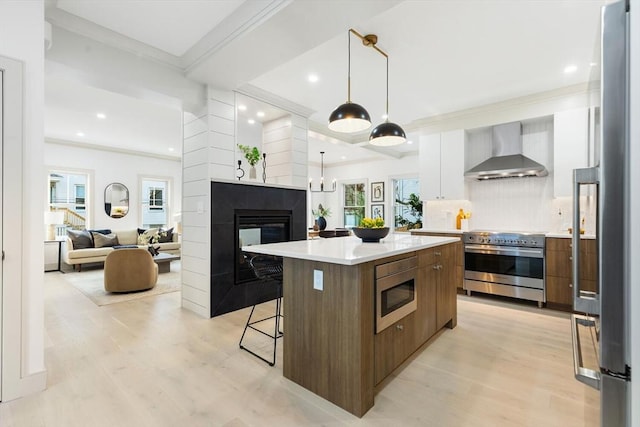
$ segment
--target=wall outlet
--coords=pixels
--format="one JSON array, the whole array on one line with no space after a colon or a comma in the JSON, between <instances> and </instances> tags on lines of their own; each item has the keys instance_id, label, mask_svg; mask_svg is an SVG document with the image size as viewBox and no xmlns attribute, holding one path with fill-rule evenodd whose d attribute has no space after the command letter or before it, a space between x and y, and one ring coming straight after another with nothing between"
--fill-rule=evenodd
<instances>
[{"instance_id":1,"label":"wall outlet","mask_svg":"<svg viewBox=\"0 0 640 427\"><path fill-rule=\"evenodd\" d=\"M322 291L323 289L323 271L321 270L314 270L313 283L313 285L314 289Z\"/></svg>"}]
</instances>

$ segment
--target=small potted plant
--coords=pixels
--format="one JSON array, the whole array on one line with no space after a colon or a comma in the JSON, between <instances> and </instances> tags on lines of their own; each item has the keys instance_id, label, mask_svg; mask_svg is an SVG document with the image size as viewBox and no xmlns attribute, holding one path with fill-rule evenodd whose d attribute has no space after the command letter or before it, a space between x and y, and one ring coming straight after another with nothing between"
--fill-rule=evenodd
<instances>
[{"instance_id":1,"label":"small potted plant","mask_svg":"<svg viewBox=\"0 0 640 427\"><path fill-rule=\"evenodd\" d=\"M252 147L247 145L237 144L238 148L242 151L247 161L251 167L249 171L249 179L256 179L256 171L255 167L256 163L260 160L261 154L257 147Z\"/></svg>"},{"instance_id":2,"label":"small potted plant","mask_svg":"<svg viewBox=\"0 0 640 427\"><path fill-rule=\"evenodd\" d=\"M316 221L317 221L319 230L325 230L327 223L325 218L329 217L331 213L329 208L325 208L321 205L323 204L319 204L317 209L316 210L312 210L312 214L317 218Z\"/></svg>"}]
</instances>

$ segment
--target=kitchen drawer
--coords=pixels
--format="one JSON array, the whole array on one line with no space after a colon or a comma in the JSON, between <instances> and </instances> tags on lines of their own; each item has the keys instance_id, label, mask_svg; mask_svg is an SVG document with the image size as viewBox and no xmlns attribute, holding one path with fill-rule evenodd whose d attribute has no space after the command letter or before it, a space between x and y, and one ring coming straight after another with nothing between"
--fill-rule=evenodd
<instances>
[{"instance_id":1,"label":"kitchen drawer","mask_svg":"<svg viewBox=\"0 0 640 427\"><path fill-rule=\"evenodd\" d=\"M565 251L572 252L572 239L568 238L546 238L545 244L546 246L546 250L559 251ZM581 252L587 253L591 253L595 254L597 248L595 239L580 239L580 248Z\"/></svg>"},{"instance_id":2,"label":"kitchen drawer","mask_svg":"<svg viewBox=\"0 0 640 427\"><path fill-rule=\"evenodd\" d=\"M408 258L402 259L395 261L389 262L376 266L376 278L380 278L384 277L400 272L417 267L418 263L418 259L416 255Z\"/></svg>"}]
</instances>

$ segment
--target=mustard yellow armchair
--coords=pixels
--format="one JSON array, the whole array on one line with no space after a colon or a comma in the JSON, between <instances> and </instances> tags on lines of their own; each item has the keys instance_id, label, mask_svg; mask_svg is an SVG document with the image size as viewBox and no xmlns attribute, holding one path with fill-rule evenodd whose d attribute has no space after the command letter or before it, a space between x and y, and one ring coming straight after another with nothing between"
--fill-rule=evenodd
<instances>
[{"instance_id":1,"label":"mustard yellow armchair","mask_svg":"<svg viewBox=\"0 0 640 427\"><path fill-rule=\"evenodd\" d=\"M114 250L107 255L104 264L104 286L106 291L111 292L128 292L145 290L153 288L156 284L158 276L158 267L148 250L143 248L125 248Z\"/></svg>"}]
</instances>

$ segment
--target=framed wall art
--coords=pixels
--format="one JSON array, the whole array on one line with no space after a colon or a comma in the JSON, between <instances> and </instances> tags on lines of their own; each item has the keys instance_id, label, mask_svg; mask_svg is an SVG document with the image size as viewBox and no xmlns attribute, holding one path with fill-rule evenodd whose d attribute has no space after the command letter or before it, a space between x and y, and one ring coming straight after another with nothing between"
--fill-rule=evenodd
<instances>
[{"instance_id":1,"label":"framed wall art","mask_svg":"<svg viewBox=\"0 0 640 427\"><path fill-rule=\"evenodd\" d=\"M384 182L373 182L371 185L371 201L372 203L377 202L384 202Z\"/></svg>"},{"instance_id":2,"label":"framed wall art","mask_svg":"<svg viewBox=\"0 0 640 427\"><path fill-rule=\"evenodd\" d=\"M372 204L371 207L371 218L376 219L376 218L380 218L384 220L384 205L382 204Z\"/></svg>"}]
</instances>

